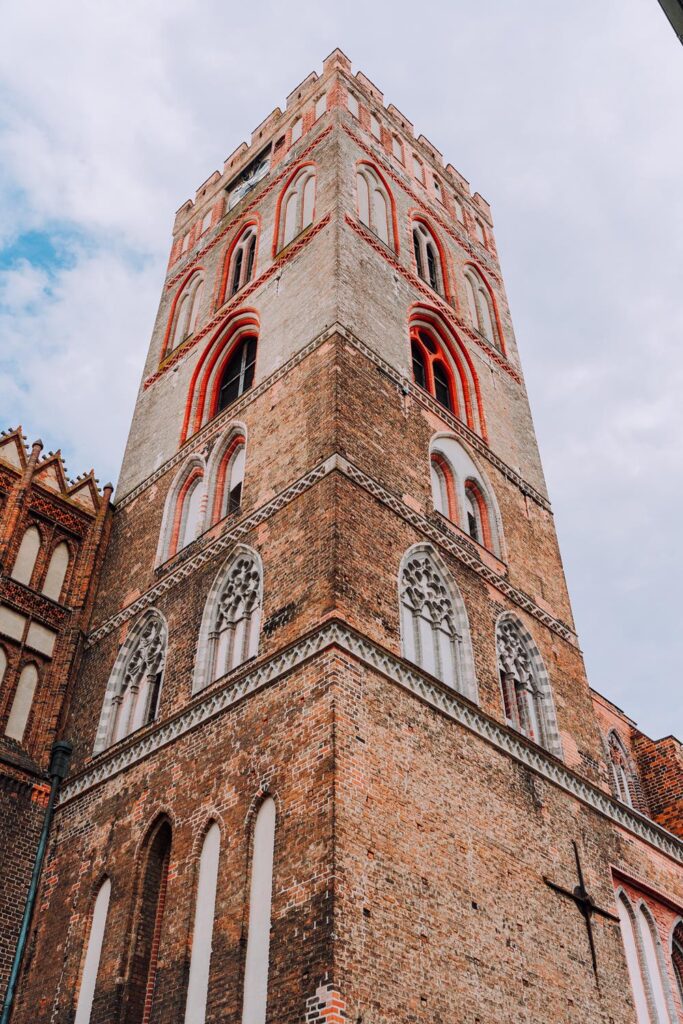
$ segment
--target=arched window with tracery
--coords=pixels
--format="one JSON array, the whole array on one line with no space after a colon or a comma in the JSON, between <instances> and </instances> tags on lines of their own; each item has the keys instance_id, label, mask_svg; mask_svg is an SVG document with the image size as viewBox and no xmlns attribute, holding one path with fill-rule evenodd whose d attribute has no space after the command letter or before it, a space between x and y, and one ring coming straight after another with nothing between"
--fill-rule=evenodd
<instances>
[{"instance_id":1,"label":"arched window with tracery","mask_svg":"<svg viewBox=\"0 0 683 1024\"><path fill-rule=\"evenodd\" d=\"M11 573L12 578L28 586L31 581L37 558L41 545L41 536L37 526L29 526L22 538Z\"/></svg>"},{"instance_id":2,"label":"arched window with tracery","mask_svg":"<svg viewBox=\"0 0 683 1024\"><path fill-rule=\"evenodd\" d=\"M432 443L430 454L430 464L433 502L436 509L456 524L475 541L499 557L503 556L500 514L493 490L484 474L475 463L463 445L452 436L440 435Z\"/></svg>"},{"instance_id":3,"label":"arched window with tracery","mask_svg":"<svg viewBox=\"0 0 683 1024\"><path fill-rule=\"evenodd\" d=\"M134 627L121 648L107 686L94 752L98 752L155 720L158 715L167 648L167 629L165 621L157 610L147 611Z\"/></svg>"},{"instance_id":4,"label":"arched window with tracery","mask_svg":"<svg viewBox=\"0 0 683 1024\"><path fill-rule=\"evenodd\" d=\"M561 756L561 745L556 723L554 706L546 670L539 651L528 632L513 613L503 613L498 620L496 632L497 658L506 719L511 726L557 756Z\"/></svg>"},{"instance_id":5,"label":"arched window with tracery","mask_svg":"<svg viewBox=\"0 0 683 1024\"><path fill-rule=\"evenodd\" d=\"M233 430L217 449L208 468L209 488L208 526L240 510L244 477L246 454L245 436Z\"/></svg>"},{"instance_id":6,"label":"arched window with tracery","mask_svg":"<svg viewBox=\"0 0 683 1024\"><path fill-rule=\"evenodd\" d=\"M624 803L631 807L635 806L635 785L629 758L622 740L613 729L609 735L607 744L615 796Z\"/></svg>"},{"instance_id":7,"label":"arched window with tracery","mask_svg":"<svg viewBox=\"0 0 683 1024\"><path fill-rule=\"evenodd\" d=\"M69 564L70 556L69 545L65 542L60 542L53 551L50 560L42 589L44 595L55 601L59 601Z\"/></svg>"},{"instance_id":8,"label":"arched window with tracery","mask_svg":"<svg viewBox=\"0 0 683 1024\"><path fill-rule=\"evenodd\" d=\"M227 276L227 292L226 299L236 295L253 277L255 262L257 236L256 228L253 224L245 228L231 252Z\"/></svg>"},{"instance_id":9,"label":"arched window with tracery","mask_svg":"<svg viewBox=\"0 0 683 1024\"><path fill-rule=\"evenodd\" d=\"M176 301L166 351L169 352L175 349L194 333L197 325L204 286L204 274L197 271L184 285L181 292Z\"/></svg>"},{"instance_id":10,"label":"arched window with tracery","mask_svg":"<svg viewBox=\"0 0 683 1024\"><path fill-rule=\"evenodd\" d=\"M395 249L393 202L390 191L374 167L365 162L358 163L356 176L358 211L359 219L364 224L388 246Z\"/></svg>"},{"instance_id":11,"label":"arched window with tracery","mask_svg":"<svg viewBox=\"0 0 683 1024\"><path fill-rule=\"evenodd\" d=\"M313 223L315 207L316 177L315 167L311 165L305 165L295 173L280 198L278 207L277 244L278 250L286 246L306 228Z\"/></svg>"},{"instance_id":12,"label":"arched window with tracery","mask_svg":"<svg viewBox=\"0 0 683 1024\"><path fill-rule=\"evenodd\" d=\"M406 553L402 562L399 579L402 648L403 656L472 700L478 699L468 622L464 603L454 582L440 565L435 553L428 545L417 545Z\"/></svg>"},{"instance_id":13,"label":"arched window with tracery","mask_svg":"<svg viewBox=\"0 0 683 1024\"><path fill-rule=\"evenodd\" d=\"M466 266L464 278L470 316L474 327L485 338L488 343L498 349L502 350L501 340L499 336L495 306L490 292L480 272L471 265Z\"/></svg>"},{"instance_id":14,"label":"arched window with tracery","mask_svg":"<svg viewBox=\"0 0 683 1024\"><path fill-rule=\"evenodd\" d=\"M418 276L440 295L445 296L446 274L438 244L430 228L422 220L414 220L412 232L414 257Z\"/></svg>"},{"instance_id":15,"label":"arched window with tracery","mask_svg":"<svg viewBox=\"0 0 683 1024\"><path fill-rule=\"evenodd\" d=\"M410 335L413 378L416 384L431 395L438 403L476 432L485 437L485 428L478 382L471 358L457 337L440 315L427 307L417 307L410 317Z\"/></svg>"},{"instance_id":16,"label":"arched window with tracery","mask_svg":"<svg viewBox=\"0 0 683 1024\"><path fill-rule=\"evenodd\" d=\"M129 989L123 1019L126 1024L145 1024L153 1018L155 1001L158 996L157 976L168 881L172 839L171 826L165 820L153 830L148 840L137 910L132 959L129 972Z\"/></svg>"},{"instance_id":17,"label":"arched window with tracery","mask_svg":"<svg viewBox=\"0 0 683 1024\"><path fill-rule=\"evenodd\" d=\"M5 730L5 736L14 739L19 743L23 742L31 711L38 681L38 671L35 664L31 663L24 666L21 672L14 695Z\"/></svg>"},{"instance_id":18,"label":"arched window with tracery","mask_svg":"<svg viewBox=\"0 0 683 1024\"><path fill-rule=\"evenodd\" d=\"M263 577L260 557L253 549L240 545L232 558L219 572L212 586L205 608L199 635L193 691L198 691L258 654L262 603Z\"/></svg>"},{"instance_id":19,"label":"arched window with tracery","mask_svg":"<svg viewBox=\"0 0 683 1024\"><path fill-rule=\"evenodd\" d=\"M202 532L205 500L205 477L203 460L198 456L193 456L180 470L168 493L165 505L157 561L158 565L170 558L189 544Z\"/></svg>"}]
</instances>

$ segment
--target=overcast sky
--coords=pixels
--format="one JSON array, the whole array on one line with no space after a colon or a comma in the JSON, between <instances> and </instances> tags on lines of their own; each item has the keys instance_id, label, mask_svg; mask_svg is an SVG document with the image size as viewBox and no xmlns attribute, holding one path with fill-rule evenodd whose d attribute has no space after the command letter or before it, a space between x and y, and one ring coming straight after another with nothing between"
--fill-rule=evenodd
<instances>
[{"instance_id":1,"label":"overcast sky","mask_svg":"<svg viewBox=\"0 0 683 1024\"><path fill-rule=\"evenodd\" d=\"M49 449L62 448L71 476L94 466L102 482L116 479L164 274L174 212L251 131L337 45L348 56L492 204L496 235L590 682L631 714L650 735L683 734L680 510L683 497L683 241L683 50L655 0L485 0L300 2L221 3L216 0L65 0L3 4L0 65L0 426L22 425L30 441L40 435Z\"/></svg>"}]
</instances>

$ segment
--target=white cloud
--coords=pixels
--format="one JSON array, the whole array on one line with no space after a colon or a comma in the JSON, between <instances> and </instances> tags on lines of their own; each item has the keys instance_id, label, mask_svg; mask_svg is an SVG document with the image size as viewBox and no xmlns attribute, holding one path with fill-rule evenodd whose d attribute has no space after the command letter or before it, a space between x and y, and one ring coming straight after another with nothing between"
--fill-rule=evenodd
<instances>
[{"instance_id":1,"label":"white cloud","mask_svg":"<svg viewBox=\"0 0 683 1024\"><path fill-rule=\"evenodd\" d=\"M114 474L120 459L168 252L173 212L250 132L338 44L493 205L497 237L591 682L623 705L653 733L682 729L677 640L681 628L677 585L683 566L677 530L683 485L681 461L683 368L681 295L683 150L678 99L683 91L681 48L658 6L633 0L581 0L561 8L544 0L438 3L422 8L417 32L414 3L365 2L238 5L213 0L47 4L31 0L5 9L0 47L1 130L0 237L11 238L28 229L67 232L68 266L47 271L20 262L4 277L0 401L6 425L21 420L30 437L42 432L49 447L64 446L74 473L94 462L102 478Z\"/></svg>"}]
</instances>

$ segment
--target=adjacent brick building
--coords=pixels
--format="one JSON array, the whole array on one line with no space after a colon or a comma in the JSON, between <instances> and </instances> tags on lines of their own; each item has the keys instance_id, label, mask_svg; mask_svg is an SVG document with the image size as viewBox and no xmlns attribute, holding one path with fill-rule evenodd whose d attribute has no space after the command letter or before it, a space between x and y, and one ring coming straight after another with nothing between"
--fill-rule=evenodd
<instances>
[{"instance_id":1,"label":"adjacent brick building","mask_svg":"<svg viewBox=\"0 0 683 1024\"><path fill-rule=\"evenodd\" d=\"M0 435L0 847L0 993L5 991L49 789L47 770L52 743L59 736L70 680L74 676L87 627L97 569L108 533L110 486L100 493L92 472L69 482L59 452L42 457L42 442L36 441L28 450L20 427Z\"/></svg>"},{"instance_id":2,"label":"adjacent brick building","mask_svg":"<svg viewBox=\"0 0 683 1024\"><path fill-rule=\"evenodd\" d=\"M683 882L679 748L674 740L654 743L587 686L486 202L393 105L337 50L264 121L177 214L170 260L120 477L91 625L72 682L61 733L75 745L72 771L61 797L14 1017L17 1023L280 1021L657 1022L682 1020Z\"/></svg>"}]
</instances>

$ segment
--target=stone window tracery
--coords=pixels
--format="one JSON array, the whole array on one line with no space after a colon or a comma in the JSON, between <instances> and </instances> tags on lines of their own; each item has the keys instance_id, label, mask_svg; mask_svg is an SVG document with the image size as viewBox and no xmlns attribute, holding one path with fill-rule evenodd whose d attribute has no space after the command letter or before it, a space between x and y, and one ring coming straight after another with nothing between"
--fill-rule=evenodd
<instances>
[{"instance_id":1,"label":"stone window tracery","mask_svg":"<svg viewBox=\"0 0 683 1024\"><path fill-rule=\"evenodd\" d=\"M557 756L561 756L561 749L557 729L551 691L541 656L530 636L512 613L505 613L499 618L496 630L497 657L506 718L509 724L525 735Z\"/></svg>"},{"instance_id":2,"label":"stone window tracery","mask_svg":"<svg viewBox=\"0 0 683 1024\"><path fill-rule=\"evenodd\" d=\"M194 690L198 690L226 674L258 653L262 600L262 572L260 560L255 551L241 546L237 554L221 571L214 582L205 609L198 644Z\"/></svg>"},{"instance_id":3,"label":"stone window tracery","mask_svg":"<svg viewBox=\"0 0 683 1024\"><path fill-rule=\"evenodd\" d=\"M476 690L467 617L460 595L438 566L431 550L424 545L410 550L404 559L400 576L401 632L404 657L465 695L476 700Z\"/></svg>"},{"instance_id":4,"label":"stone window tracery","mask_svg":"<svg viewBox=\"0 0 683 1024\"><path fill-rule=\"evenodd\" d=\"M154 609L145 614L133 630L120 651L107 687L95 748L95 753L120 740L155 720L158 714L167 650L167 627L161 615Z\"/></svg>"}]
</instances>

